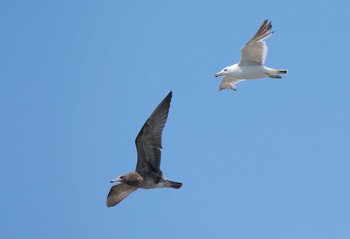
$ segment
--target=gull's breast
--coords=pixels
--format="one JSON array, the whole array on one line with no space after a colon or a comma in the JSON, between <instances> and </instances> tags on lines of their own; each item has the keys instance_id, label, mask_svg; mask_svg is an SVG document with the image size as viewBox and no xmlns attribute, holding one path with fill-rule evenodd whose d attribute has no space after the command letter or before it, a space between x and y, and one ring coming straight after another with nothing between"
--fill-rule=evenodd
<instances>
[{"instance_id":1,"label":"gull's breast","mask_svg":"<svg viewBox=\"0 0 350 239\"><path fill-rule=\"evenodd\" d=\"M159 179L152 178L148 178L142 182L140 186L139 184L140 187L145 189L160 188L168 187L168 185L167 185L165 180L161 179L157 178Z\"/></svg>"},{"instance_id":2,"label":"gull's breast","mask_svg":"<svg viewBox=\"0 0 350 239\"><path fill-rule=\"evenodd\" d=\"M253 79L257 79L261 78L266 77L266 75L265 70L263 66L257 65L259 66L237 66L235 70L231 73L229 75L237 79L248 79L246 80Z\"/></svg>"}]
</instances>

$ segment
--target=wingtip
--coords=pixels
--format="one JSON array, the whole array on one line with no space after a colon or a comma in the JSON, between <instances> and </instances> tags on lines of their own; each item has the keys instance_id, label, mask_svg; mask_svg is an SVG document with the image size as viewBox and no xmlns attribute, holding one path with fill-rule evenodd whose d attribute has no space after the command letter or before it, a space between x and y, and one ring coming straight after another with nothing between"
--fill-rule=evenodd
<instances>
[{"instance_id":1,"label":"wingtip","mask_svg":"<svg viewBox=\"0 0 350 239\"><path fill-rule=\"evenodd\" d=\"M270 21L267 19L265 19L261 26L262 27L263 27L269 30L272 29L272 21Z\"/></svg>"},{"instance_id":2,"label":"wingtip","mask_svg":"<svg viewBox=\"0 0 350 239\"><path fill-rule=\"evenodd\" d=\"M167 97L171 102L171 99L173 95L173 91L170 91L166 97L165 96L165 100Z\"/></svg>"},{"instance_id":3,"label":"wingtip","mask_svg":"<svg viewBox=\"0 0 350 239\"><path fill-rule=\"evenodd\" d=\"M120 203L118 202L111 202L107 201L106 204L106 205L108 208L116 206L116 205Z\"/></svg>"},{"instance_id":4,"label":"wingtip","mask_svg":"<svg viewBox=\"0 0 350 239\"><path fill-rule=\"evenodd\" d=\"M264 26L271 25L272 22L267 19L265 19L262 24Z\"/></svg>"}]
</instances>

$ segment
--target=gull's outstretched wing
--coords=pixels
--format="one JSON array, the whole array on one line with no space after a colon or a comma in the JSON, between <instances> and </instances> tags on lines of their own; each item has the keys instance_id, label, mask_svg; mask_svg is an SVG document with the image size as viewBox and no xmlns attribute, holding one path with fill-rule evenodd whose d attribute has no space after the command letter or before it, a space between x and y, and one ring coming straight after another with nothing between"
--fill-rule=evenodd
<instances>
[{"instance_id":1,"label":"gull's outstretched wing","mask_svg":"<svg viewBox=\"0 0 350 239\"><path fill-rule=\"evenodd\" d=\"M272 26L271 22L268 22L268 20L265 20L257 32L253 37L241 50L241 55L242 53L241 59L239 65L264 65L268 50L268 48L265 42L265 40L271 36L274 32L272 30L271 32Z\"/></svg>"},{"instance_id":2,"label":"gull's outstretched wing","mask_svg":"<svg viewBox=\"0 0 350 239\"><path fill-rule=\"evenodd\" d=\"M109 194L108 194L106 203L107 207L115 206L116 205L127 197L133 192L137 190L137 189L138 188L129 186L123 183L119 184L118 184L112 187L111 188Z\"/></svg>"},{"instance_id":3,"label":"gull's outstretched wing","mask_svg":"<svg viewBox=\"0 0 350 239\"><path fill-rule=\"evenodd\" d=\"M166 122L168 115L171 100L172 96L171 90L169 93L157 107L153 112L146 122L137 136L135 142L137 150L138 158L137 162L136 171L142 175L146 175L150 173L155 173L162 177L162 173L160 169L161 152L162 144L162 132Z\"/></svg>"},{"instance_id":4,"label":"gull's outstretched wing","mask_svg":"<svg viewBox=\"0 0 350 239\"><path fill-rule=\"evenodd\" d=\"M234 78L229 76L225 76L222 80L220 85L219 88L220 91L226 89L230 89L235 91L237 90L236 83L240 83L238 82L244 81L244 79L236 79Z\"/></svg>"}]
</instances>

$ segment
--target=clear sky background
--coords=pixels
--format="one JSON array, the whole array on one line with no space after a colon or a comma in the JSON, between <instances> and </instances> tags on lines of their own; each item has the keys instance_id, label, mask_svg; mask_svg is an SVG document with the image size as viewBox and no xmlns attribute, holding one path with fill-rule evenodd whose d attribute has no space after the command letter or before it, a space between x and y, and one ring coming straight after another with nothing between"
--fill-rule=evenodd
<instances>
[{"instance_id":1,"label":"clear sky background","mask_svg":"<svg viewBox=\"0 0 350 239\"><path fill-rule=\"evenodd\" d=\"M14 1L0 1L0 157L1 163L0 186L0 238L86 238L181 238L346 239L350 238L350 146L349 9L347 1L184 1ZM182 189L139 190L115 207L107 208L104 203L113 178L134 170L136 163L135 137L150 114L170 90L174 92L169 117L163 133L162 170L167 178L185 183ZM266 66L289 69L289 74L278 80L269 78L239 83L237 91L217 91L221 79L214 78L214 73L240 59L240 49L253 35L266 17L272 21L275 34L267 41L269 48Z\"/></svg>"}]
</instances>

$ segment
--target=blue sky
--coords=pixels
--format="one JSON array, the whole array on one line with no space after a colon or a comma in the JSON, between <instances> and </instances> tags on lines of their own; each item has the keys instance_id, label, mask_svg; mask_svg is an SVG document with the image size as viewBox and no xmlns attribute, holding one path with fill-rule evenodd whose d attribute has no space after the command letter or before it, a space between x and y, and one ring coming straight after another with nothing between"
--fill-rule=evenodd
<instances>
[{"instance_id":1,"label":"blue sky","mask_svg":"<svg viewBox=\"0 0 350 239\"><path fill-rule=\"evenodd\" d=\"M349 4L344 1L305 1L301 3L274 1L16 1L0 1L0 65L0 142L1 173L0 238L234 238L299 239L350 238L350 151L349 63L350 58L348 16ZM107 208L104 203L110 187L109 181L119 175L134 170L136 163L135 137L150 114L170 90L174 92L169 117L163 134L162 169L167 178L185 183L183 189L139 190L114 208ZM214 77L214 73L239 60L241 48L253 35L266 17L272 21L275 34L267 41L269 49L266 65L277 68L287 68L290 73L279 80L265 79L240 83L237 91L218 91L220 79Z\"/></svg>"}]
</instances>

